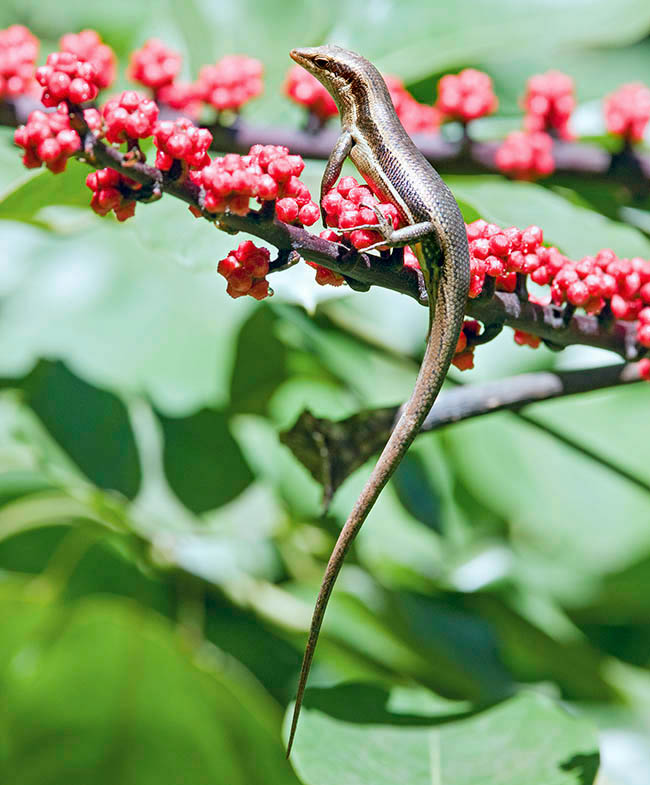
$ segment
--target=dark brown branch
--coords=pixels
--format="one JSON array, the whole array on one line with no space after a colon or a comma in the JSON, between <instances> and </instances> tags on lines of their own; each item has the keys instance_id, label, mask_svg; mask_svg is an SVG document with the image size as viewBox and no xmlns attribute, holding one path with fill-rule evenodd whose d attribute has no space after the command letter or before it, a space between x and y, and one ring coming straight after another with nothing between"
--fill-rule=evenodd
<instances>
[{"instance_id":1,"label":"dark brown branch","mask_svg":"<svg viewBox=\"0 0 650 785\"><path fill-rule=\"evenodd\" d=\"M617 364L580 370L535 372L473 385L464 385L442 391L422 427L422 432L435 430L445 425L488 413L507 409L516 411L531 403L632 383L640 380L637 363Z\"/></svg>"},{"instance_id":2,"label":"dark brown branch","mask_svg":"<svg viewBox=\"0 0 650 785\"><path fill-rule=\"evenodd\" d=\"M423 288L416 272L406 266L396 269L374 254L358 253L349 247L324 240L301 227L286 224L261 212L251 212L246 217L228 214L213 216L204 212L205 217L227 231L236 232L243 231L271 243L281 251L296 251L302 256L361 284L386 288L411 297L425 305L422 295ZM507 325L539 336L557 346L580 344L611 350L629 361L639 358L634 323L617 321L607 325L594 316L576 314L566 323L562 310L552 305L542 306L520 299L516 293L495 292L493 296L468 301L466 313L488 325ZM125 162L124 154L98 140L89 132L84 135L83 157L96 167L111 167L141 183L150 191L159 186L163 191L191 205L201 207L200 189L189 180L182 182L170 178L155 168L139 162Z\"/></svg>"},{"instance_id":3,"label":"dark brown branch","mask_svg":"<svg viewBox=\"0 0 650 785\"><path fill-rule=\"evenodd\" d=\"M617 364L575 371L536 372L479 384L446 388L440 394L422 427L421 433L429 432L460 421L503 410L513 411L537 428L544 428L543 424L519 410L532 403L637 382L640 378L637 364ZM317 418L307 411L303 412L293 427L281 435L281 439L324 487L325 499L329 500L341 483L354 471L383 447L400 412L400 406L362 412L339 422ZM614 469L646 490L650 490L646 483L616 466L607 464L609 468ZM566 437L563 441L602 463L607 461Z\"/></svg>"}]
</instances>

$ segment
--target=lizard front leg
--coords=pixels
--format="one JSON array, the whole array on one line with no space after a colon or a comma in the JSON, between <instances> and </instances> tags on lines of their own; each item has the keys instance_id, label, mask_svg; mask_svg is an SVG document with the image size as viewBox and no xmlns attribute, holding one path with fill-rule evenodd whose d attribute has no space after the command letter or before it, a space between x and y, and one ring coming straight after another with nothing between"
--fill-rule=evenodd
<instances>
[{"instance_id":1,"label":"lizard front leg","mask_svg":"<svg viewBox=\"0 0 650 785\"><path fill-rule=\"evenodd\" d=\"M335 184L340 175L343 164L350 153L354 143L352 135L349 131L343 131L337 141L329 156L321 181L320 196L321 214L323 223L326 227L326 214L322 206L322 202L323 198Z\"/></svg>"}]
</instances>

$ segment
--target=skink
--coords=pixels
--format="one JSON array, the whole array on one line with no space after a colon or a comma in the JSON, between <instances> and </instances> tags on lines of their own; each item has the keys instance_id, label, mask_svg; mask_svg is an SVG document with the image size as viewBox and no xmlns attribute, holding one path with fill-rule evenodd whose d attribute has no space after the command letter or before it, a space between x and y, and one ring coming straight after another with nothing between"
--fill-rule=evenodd
<instances>
[{"instance_id":1,"label":"skink","mask_svg":"<svg viewBox=\"0 0 650 785\"><path fill-rule=\"evenodd\" d=\"M379 231L385 239L381 244L396 247L410 245L418 259L427 291L430 316L427 346L412 395L405 405L386 445L340 534L327 566L315 607L301 671L287 749L288 758L294 740L305 688L326 607L346 553L382 490L412 443L438 394L452 360L462 326L470 279L469 251L464 221L453 195L404 130L397 116L385 83L377 69L361 55L337 46L327 46L291 50L291 57L319 80L332 95L340 111L341 134L328 160L321 184L321 199L334 185L348 156L381 202L390 202L398 209L402 226L396 230L378 214L379 224L365 227Z\"/></svg>"}]
</instances>

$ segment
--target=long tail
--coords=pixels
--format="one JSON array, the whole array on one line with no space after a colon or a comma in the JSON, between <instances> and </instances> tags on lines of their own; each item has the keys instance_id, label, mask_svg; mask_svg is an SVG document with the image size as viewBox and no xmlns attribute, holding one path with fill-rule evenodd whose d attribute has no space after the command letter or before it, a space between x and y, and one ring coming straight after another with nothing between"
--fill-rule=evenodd
<instances>
[{"instance_id":1,"label":"long tail","mask_svg":"<svg viewBox=\"0 0 650 785\"><path fill-rule=\"evenodd\" d=\"M289 758L294 739L307 681L326 608L345 556L378 497L418 433L440 390L453 357L462 326L469 282L469 259L465 250L465 258L453 258L455 254L447 255L441 269L436 292L430 290L430 327L426 350L413 391L400 416L383 451L339 536L328 563L313 613L308 641L303 659L287 750Z\"/></svg>"}]
</instances>

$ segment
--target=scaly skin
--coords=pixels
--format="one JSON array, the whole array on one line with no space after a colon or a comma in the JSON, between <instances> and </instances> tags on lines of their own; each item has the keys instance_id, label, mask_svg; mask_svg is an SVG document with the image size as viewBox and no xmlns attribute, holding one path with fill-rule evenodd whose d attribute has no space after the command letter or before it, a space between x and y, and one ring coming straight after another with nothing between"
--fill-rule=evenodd
<instances>
[{"instance_id":1,"label":"scaly skin","mask_svg":"<svg viewBox=\"0 0 650 785\"><path fill-rule=\"evenodd\" d=\"M320 80L335 100L340 111L342 132L327 164L321 186L321 198L337 181L344 159L349 155L358 170L382 202L392 202L398 210L405 226L397 230L383 223L379 228L386 240L381 245L398 246L411 245L419 260L429 297L430 325L426 350L411 397L405 405L386 445L340 534L327 566L315 607L300 676L287 750L289 756L294 739L305 688L327 603L347 552L379 495L413 441L438 394L450 365L462 327L470 280L469 250L464 222L455 199L438 174L416 147L400 123L381 75L371 63L354 52L330 45L291 51L291 57Z\"/></svg>"}]
</instances>

